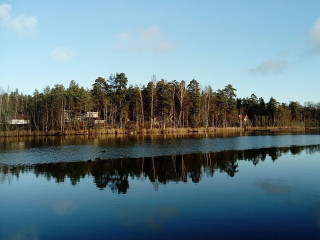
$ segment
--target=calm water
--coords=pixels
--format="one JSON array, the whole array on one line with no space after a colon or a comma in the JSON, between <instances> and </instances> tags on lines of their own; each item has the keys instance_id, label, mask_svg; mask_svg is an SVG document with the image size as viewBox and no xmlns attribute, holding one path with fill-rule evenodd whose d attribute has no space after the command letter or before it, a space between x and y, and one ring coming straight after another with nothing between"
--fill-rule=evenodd
<instances>
[{"instance_id":1,"label":"calm water","mask_svg":"<svg viewBox=\"0 0 320 240\"><path fill-rule=\"evenodd\" d=\"M320 157L320 134L285 134L284 135L244 136L233 135L225 137L210 136L140 137L88 139L84 138L13 139L0 142L0 239L193 239L320 239L320 189L319 185ZM97 157L101 159L88 161Z\"/></svg>"},{"instance_id":2,"label":"calm water","mask_svg":"<svg viewBox=\"0 0 320 240\"><path fill-rule=\"evenodd\" d=\"M161 135L157 136L123 136L94 138L82 137L77 137L61 138L57 137L45 138L10 139L8 140L0 139L0 164L30 164L56 162L63 162L84 161L97 158L107 159L149 157L156 156L198 153L203 153L230 150L239 150L291 146L295 145L302 146L320 144L320 135L316 134L301 134L297 133L293 134L255 135L244 133L238 133L219 135L180 135L165 136Z\"/></svg>"}]
</instances>

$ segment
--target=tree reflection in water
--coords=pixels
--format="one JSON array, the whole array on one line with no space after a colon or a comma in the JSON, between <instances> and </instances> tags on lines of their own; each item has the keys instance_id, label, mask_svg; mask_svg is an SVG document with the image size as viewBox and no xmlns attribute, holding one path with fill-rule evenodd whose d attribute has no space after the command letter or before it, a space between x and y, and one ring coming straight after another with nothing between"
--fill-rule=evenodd
<instances>
[{"instance_id":1,"label":"tree reflection in water","mask_svg":"<svg viewBox=\"0 0 320 240\"><path fill-rule=\"evenodd\" d=\"M320 145L313 145L309 146L297 146L277 148L255 149L239 151L228 151L208 153L202 153L181 155L163 156L144 158L131 158L115 159L87 162L68 162L41 164L27 166L23 165L9 166L11 165L0 165L0 183L7 181L10 183L15 176L19 180L19 175L26 172L30 172L35 173L36 177L43 176L49 180L53 179L58 183L64 182L66 179L70 179L72 185L78 184L81 179L91 176L94 178L94 182L99 189L109 188L112 192L125 194L129 187L129 178L147 179L154 184L155 191L158 189L158 184L165 184L169 182L184 182L191 181L195 183L200 182L204 174L208 176L213 176L215 171L224 172L233 177L239 171L238 166L238 160L249 161L256 165L261 161L263 162L268 155L274 161L283 154L290 153L294 155L299 154L304 150L308 153L320 152Z\"/></svg>"}]
</instances>

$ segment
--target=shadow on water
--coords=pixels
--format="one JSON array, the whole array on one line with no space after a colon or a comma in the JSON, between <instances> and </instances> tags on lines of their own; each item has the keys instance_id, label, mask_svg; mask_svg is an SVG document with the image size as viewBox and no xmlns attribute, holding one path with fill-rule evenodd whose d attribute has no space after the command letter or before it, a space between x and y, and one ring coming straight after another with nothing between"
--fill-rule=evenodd
<instances>
[{"instance_id":1,"label":"shadow on water","mask_svg":"<svg viewBox=\"0 0 320 240\"><path fill-rule=\"evenodd\" d=\"M233 178L239 170L238 161L248 161L255 165L269 157L275 162L282 154L290 154L295 155L299 154L304 150L308 153L315 153L320 152L320 145L310 145L308 146L296 146L277 148L270 148L254 149L238 151L228 151L204 153L177 155L153 157L137 158L106 159L84 162L66 162L28 165L0 165L0 183L10 182L15 178L19 179L19 175L23 173L32 172L37 177L42 176L49 180L53 179L58 183L64 182L66 179L70 179L72 185L77 185L81 179L92 176L95 184L97 188L102 189L109 188L112 192L125 194L129 188L129 178L146 179L153 183L155 191L159 184L165 184L169 182L186 182L191 181L195 183L200 182L204 175L212 178L216 171L224 173Z\"/></svg>"}]
</instances>

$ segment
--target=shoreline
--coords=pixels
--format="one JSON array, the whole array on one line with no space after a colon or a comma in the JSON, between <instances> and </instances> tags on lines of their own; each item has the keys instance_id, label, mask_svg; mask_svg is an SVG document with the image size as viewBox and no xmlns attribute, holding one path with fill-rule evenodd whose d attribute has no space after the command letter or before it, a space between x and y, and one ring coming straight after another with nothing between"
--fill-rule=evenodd
<instances>
[{"instance_id":1,"label":"shoreline","mask_svg":"<svg viewBox=\"0 0 320 240\"><path fill-rule=\"evenodd\" d=\"M30 137L63 136L89 136L112 135L146 135L177 134L190 134L213 133L236 132L293 132L311 130L317 130L320 128L290 127L250 127L242 128L238 127L220 128L208 127L210 128L201 127L199 128L172 128L160 129L156 128L148 129L141 129L135 130L114 128L110 129L103 128L99 129L79 130L67 130L63 132L51 130L47 132L27 130L20 130L0 131L0 138L21 137Z\"/></svg>"}]
</instances>

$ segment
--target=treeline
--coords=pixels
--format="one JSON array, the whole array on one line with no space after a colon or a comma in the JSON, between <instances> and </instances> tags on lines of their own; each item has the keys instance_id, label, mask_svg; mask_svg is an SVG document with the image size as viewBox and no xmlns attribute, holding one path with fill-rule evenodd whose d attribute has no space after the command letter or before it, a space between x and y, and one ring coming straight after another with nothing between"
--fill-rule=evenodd
<instances>
[{"instance_id":1,"label":"treeline","mask_svg":"<svg viewBox=\"0 0 320 240\"><path fill-rule=\"evenodd\" d=\"M235 88L230 84L214 92L211 86L201 87L198 81L194 79L188 83L184 81L167 81L163 79L157 80L154 75L146 86L128 85L128 79L124 73L116 73L107 79L100 77L95 80L91 89L85 89L72 80L67 88L57 83L53 88L47 87L41 92L37 90L31 95L25 95L16 90L11 92L0 91L0 130L9 130L17 128L14 124L10 124L10 120L23 116L29 121L25 128L46 132L50 130L58 130L62 132L66 130L80 130L97 127L139 129L148 128L183 128L190 127L194 128L201 127L244 127L248 126L257 127L319 127L320 105L309 102L302 105L298 102L293 101L288 104L280 103L271 97L268 102L254 95L246 98L237 98ZM93 119L87 118L81 118L87 112L99 112L99 124L94 125Z\"/></svg>"}]
</instances>

